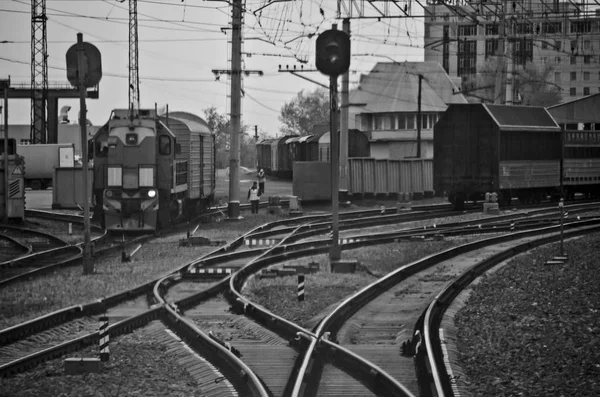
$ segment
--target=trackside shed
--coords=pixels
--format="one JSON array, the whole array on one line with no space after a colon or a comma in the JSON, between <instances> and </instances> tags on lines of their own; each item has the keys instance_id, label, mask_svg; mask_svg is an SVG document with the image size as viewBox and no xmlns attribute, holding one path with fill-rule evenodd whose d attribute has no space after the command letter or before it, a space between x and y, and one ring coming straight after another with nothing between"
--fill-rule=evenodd
<instances>
[{"instance_id":1,"label":"trackside shed","mask_svg":"<svg viewBox=\"0 0 600 397\"><path fill-rule=\"evenodd\" d=\"M545 108L535 107L476 104L451 104L434 128L434 188L437 193L445 193L458 209L463 206L464 201L482 199L486 192L497 192L501 202L508 203L512 196L525 201L529 199L537 201L556 190L560 185L561 129Z\"/></svg>"}]
</instances>

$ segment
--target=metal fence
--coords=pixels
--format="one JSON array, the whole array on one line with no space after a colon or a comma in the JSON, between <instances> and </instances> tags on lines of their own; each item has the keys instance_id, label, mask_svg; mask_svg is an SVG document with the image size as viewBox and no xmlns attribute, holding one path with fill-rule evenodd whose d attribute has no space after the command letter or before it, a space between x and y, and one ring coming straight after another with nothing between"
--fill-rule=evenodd
<instances>
[{"instance_id":1,"label":"metal fence","mask_svg":"<svg viewBox=\"0 0 600 397\"><path fill-rule=\"evenodd\" d=\"M408 193L424 195L433 195L433 159L418 159L388 160L369 158L350 158L348 162L349 164L349 194L388 195L403 193Z\"/></svg>"}]
</instances>

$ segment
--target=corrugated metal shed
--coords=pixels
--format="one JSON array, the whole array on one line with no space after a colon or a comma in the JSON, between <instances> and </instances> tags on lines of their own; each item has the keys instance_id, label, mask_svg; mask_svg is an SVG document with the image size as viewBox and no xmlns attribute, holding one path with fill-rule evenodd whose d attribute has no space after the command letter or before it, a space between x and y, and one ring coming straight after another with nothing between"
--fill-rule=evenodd
<instances>
[{"instance_id":1,"label":"corrugated metal shed","mask_svg":"<svg viewBox=\"0 0 600 397\"><path fill-rule=\"evenodd\" d=\"M405 62L403 63L377 63L371 71L363 80L357 90L350 93L350 104L364 104L361 112L384 113L409 112L416 112L418 108L417 98L419 89L418 84L419 74L423 75L421 94L421 112L443 112L450 103L468 103L465 98L438 62Z\"/></svg>"},{"instance_id":2,"label":"corrugated metal shed","mask_svg":"<svg viewBox=\"0 0 600 397\"><path fill-rule=\"evenodd\" d=\"M541 107L517 106L495 105L484 104L483 106L494 120L501 130L522 129L532 129L554 131L560 131L560 127L545 108Z\"/></svg>"}]
</instances>

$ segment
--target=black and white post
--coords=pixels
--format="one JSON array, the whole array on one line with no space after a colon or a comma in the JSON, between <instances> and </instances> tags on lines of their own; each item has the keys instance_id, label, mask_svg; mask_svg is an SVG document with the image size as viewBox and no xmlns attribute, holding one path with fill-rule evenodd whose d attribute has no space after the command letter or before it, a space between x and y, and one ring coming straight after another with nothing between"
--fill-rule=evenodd
<instances>
[{"instance_id":1,"label":"black and white post","mask_svg":"<svg viewBox=\"0 0 600 397\"><path fill-rule=\"evenodd\" d=\"M100 358L101 362L109 362L109 346L108 348L109 343L108 322L109 321L107 316L103 316L98 320L101 322L99 330L99 340Z\"/></svg>"},{"instance_id":2,"label":"black and white post","mask_svg":"<svg viewBox=\"0 0 600 397\"><path fill-rule=\"evenodd\" d=\"M560 241L560 256L563 257L564 255L564 200L562 197L559 202L560 218L560 232L561 236Z\"/></svg>"},{"instance_id":3,"label":"black and white post","mask_svg":"<svg viewBox=\"0 0 600 397\"><path fill-rule=\"evenodd\" d=\"M298 301L300 302L304 301L304 292L305 280L305 276L302 274L298 274L298 293L297 291L298 297Z\"/></svg>"}]
</instances>

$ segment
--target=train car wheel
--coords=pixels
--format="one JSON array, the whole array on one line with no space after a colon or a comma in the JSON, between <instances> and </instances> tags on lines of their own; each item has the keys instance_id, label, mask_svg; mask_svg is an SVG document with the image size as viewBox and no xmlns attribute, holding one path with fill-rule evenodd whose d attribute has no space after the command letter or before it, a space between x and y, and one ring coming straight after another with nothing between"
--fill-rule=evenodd
<instances>
[{"instance_id":1,"label":"train car wheel","mask_svg":"<svg viewBox=\"0 0 600 397\"><path fill-rule=\"evenodd\" d=\"M453 205L453 209L459 211L463 211L465 207L465 198L464 194L460 193L454 195L452 201L451 201Z\"/></svg>"}]
</instances>

